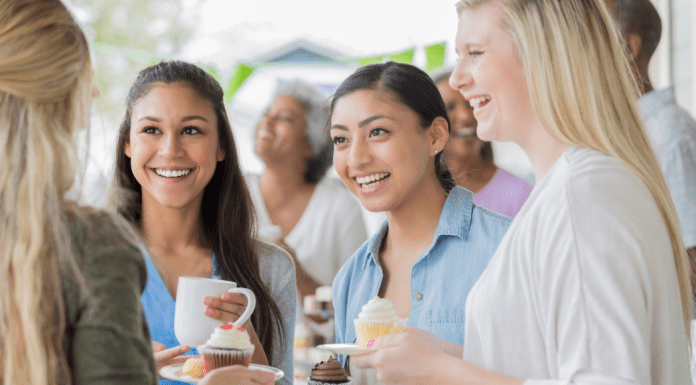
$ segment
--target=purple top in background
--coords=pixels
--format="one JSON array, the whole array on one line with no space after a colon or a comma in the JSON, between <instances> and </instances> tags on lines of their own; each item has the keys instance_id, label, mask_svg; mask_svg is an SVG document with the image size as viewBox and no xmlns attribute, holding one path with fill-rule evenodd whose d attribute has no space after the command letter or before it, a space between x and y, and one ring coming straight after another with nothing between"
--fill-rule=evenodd
<instances>
[{"instance_id":1,"label":"purple top in background","mask_svg":"<svg viewBox=\"0 0 696 385\"><path fill-rule=\"evenodd\" d=\"M488 210L511 217L514 217L519 211L531 193L533 186L526 181L513 175L502 168L498 168L498 170L490 182L473 196L474 203Z\"/></svg>"}]
</instances>

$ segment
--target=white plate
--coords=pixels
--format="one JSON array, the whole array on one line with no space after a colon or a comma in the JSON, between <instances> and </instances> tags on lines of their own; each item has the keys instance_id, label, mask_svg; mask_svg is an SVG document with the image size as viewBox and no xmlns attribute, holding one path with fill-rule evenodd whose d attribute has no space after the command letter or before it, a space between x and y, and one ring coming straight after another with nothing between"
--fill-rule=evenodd
<instances>
[{"instance_id":1,"label":"white plate","mask_svg":"<svg viewBox=\"0 0 696 385\"><path fill-rule=\"evenodd\" d=\"M330 351L336 354L347 355L351 355L365 353L376 350L376 349L367 348L363 349L359 348L357 344L324 344L317 346L317 348Z\"/></svg>"},{"instance_id":2,"label":"white plate","mask_svg":"<svg viewBox=\"0 0 696 385\"><path fill-rule=\"evenodd\" d=\"M184 363L169 365L164 367L160 370L160 374L164 380L165 379L183 382L191 384L196 384L202 379L195 378L183 373L182 370ZM262 371L274 373L276 382L284 376L284 372L281 370L273 367L251 363L249 369Z\"/></svg>"}]
</instances>

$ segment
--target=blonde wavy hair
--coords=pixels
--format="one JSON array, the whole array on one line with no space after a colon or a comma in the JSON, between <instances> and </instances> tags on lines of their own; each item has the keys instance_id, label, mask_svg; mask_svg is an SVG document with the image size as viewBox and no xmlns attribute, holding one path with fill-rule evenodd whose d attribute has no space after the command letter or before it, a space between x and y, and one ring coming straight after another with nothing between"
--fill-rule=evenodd
<instances>
[{"instance_id":1,"label":"blonde wavy hair","mask_svg":"<svg viewBox=\"0 0 696 385\"><path fill-rule=\"evenodd\" d=\"M542 123L558 140L573 146L591 148L617 159L638 175L647 186L656 202L670 235L680 290L685 332L690 337L690 321L692 313L692 296L689 264L674 206L657 160L638 114L636 103L639 93L638 85L633 77L621 43L621 39L603 0L460 0L456 6L458 12L491 1L503 1L503 24L514 40L518 55L523 64L533 105Z\"/></svg>"},{"instance_id":2,"label":"blonde wavy hair","mask_svg":"<svg viewBox=\"0 0 696 385\"><path fill-rule=\"evenodd\" d=\"M1 0L0 6L0 320L0 384L9 385L71 383L64 342L65 316L60 271L77 271L70 240L67 218L79 210L63 197L76 180L78 164L76 131L88 125L93 82L90 57L85 36L61 1L15 0Z\"/></svg>"}]
</instances>

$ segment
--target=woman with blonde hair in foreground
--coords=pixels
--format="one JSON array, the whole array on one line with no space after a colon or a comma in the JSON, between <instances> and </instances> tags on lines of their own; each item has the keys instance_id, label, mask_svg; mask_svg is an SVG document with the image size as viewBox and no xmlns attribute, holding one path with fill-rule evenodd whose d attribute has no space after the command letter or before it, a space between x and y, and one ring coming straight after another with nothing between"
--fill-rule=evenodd
<instances>
[{"instance_id":1,"label":"woman with blonde hair in foreground","mask_svg":"<svg viewBox=\"0 0 696 385\"><path fill-rule=\"evenodd\" d=\"M0 370L0 385L102 384L157 384L157 375L147 327L140 300L147 276L145 263L128 225L118 216L87 207L81 207L64 197L76 180L78 160L75 135L88 127L90 107L94 87L89 50L85 36L64 5L59 0L2 0L0 4L0 155ZM230 367L211 371L199 384L226 384L239 368Z\"/></svg>"},{"instance_id":2,"label":"woman with blonde hair in foreground","mask_svg":"<svg viewBox=\"0 0 696 385\"><path fill-rule=\"evenodd\" d=\"M143 290L146 276L145 266L139 250L119 228L119 220L113 216L66 200L65 195L76 179L78 161L76 143L76 132L88 126L93 84L90 56L85 36L61 1L14 0L0 2L0 173L0 364L0 383L8 385L111 383L155 384L156 376L147 329L139 302L139 294Z\"/></svg>"},{"instance_id":3,"label":"woman with blonde hair in foreground","mask_svg":"<svg viewBox=\"0 0 696 385\"><path fill-rule=\"evenodd\" d=\"M436 338L408 330L376 340L376 353L351 357L354 365L375 367L382 383L523 384L689 384L689 323L692 307L688 263L670 196L636 110L637 86L631 77L622 47L602 0L468 0L458 2L459 24L455 46L460 58L449 83L474 104L479 137L484 140L514 141L523 148L533 164L537 185L514 221L493 258L467 298L463 358L446 355Z\"/></svg>"}]
</instances>

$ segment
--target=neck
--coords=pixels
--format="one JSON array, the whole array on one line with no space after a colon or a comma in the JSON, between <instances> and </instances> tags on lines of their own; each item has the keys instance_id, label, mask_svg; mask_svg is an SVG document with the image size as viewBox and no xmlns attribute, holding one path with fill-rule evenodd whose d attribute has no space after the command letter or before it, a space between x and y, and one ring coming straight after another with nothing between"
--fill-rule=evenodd
<instances>
[{"instance_id":1,"label":"neck","mask_svg":"<svg viewBox=\"0 0 696 385\"><path fill-rule=\"evenodd\" d=\"M434 237L447 196L436 180L432 180L431 183L425 183L423 188L405 205L397 209L391 210L386 213L389 226L386 242L386 247L394 247L410 249L415 249L431 243Z\"/></svg>"},{"instance_id":2,"label":"neck","mask_svg":"<svg viewBox=\"0 0 696 385\"><path fill-rule=\"evenodd\" d=\"M643 63L643 61L638 62L633 62L632 70L637 79L640 92L641 96L653 90L653 87L649 78L648 63Z\"/></svg>"},{"instance_id":3,"label":"neck","mask_svg":"<svg viewBox=\"0 0 696 385\"><path fill-rule=\"evenodd\" d=\"M197 204L193 204L186 208L174 208L164 207L154 202L148 196L143 196L142 215L140 230L149 247L164 251L180 250L190 247L201 247L200 208L200 200Z\"/></svg>"},{"instance_id":4,"label":"neck","mask_svg":"<svg viewBox=\"0 0 696 385\"><path fill-rule=\"evenodd\" d=\"M273 204L267 200L282 201L290 200L294 194L305 190L312 185L304 180L304 170L285 169L273 167L267 167L259 179L259 185L267 205Z\"/></svg>"},{"instance_id":5,"label":"neck","mask_svg":"<svg viewBox=\"0 0 696 385\"><path fill-rule=\"evenodd\" d=\"M540 123L533 130L531 135L528 135L529 140L518 143L528 157L532 165L537 185L555 164L565 151L572 146L559 140L549 133L544 126Z\"/></svg>"},{"instance_id":6,"label":"neck","mask_svg":"<svg viewBox=\"0 0 696 385\"><path fill-rule=\"evenodd\" d=\"M465 187L472 183L476 183L484 180L487 181L490 175L494 173L497 169L497 167L494 163L484 159L479 156L477 158L470 161L463 162L456 164L451 164L450 171L457 185Z\"/></svg>"},{"instance_id":7,"label":"neck","mask_svg":"<svg viewBox=\"0 0 696 385\"><path fill-rule=\"evenodd\" d=\"M647 69L646 68L644 75L643 75L639 78L640 80L639 84L640 90L641 95L644 95L649 92L653 91L653 87L647 73Z\"/></svg>"}]
</instances>

